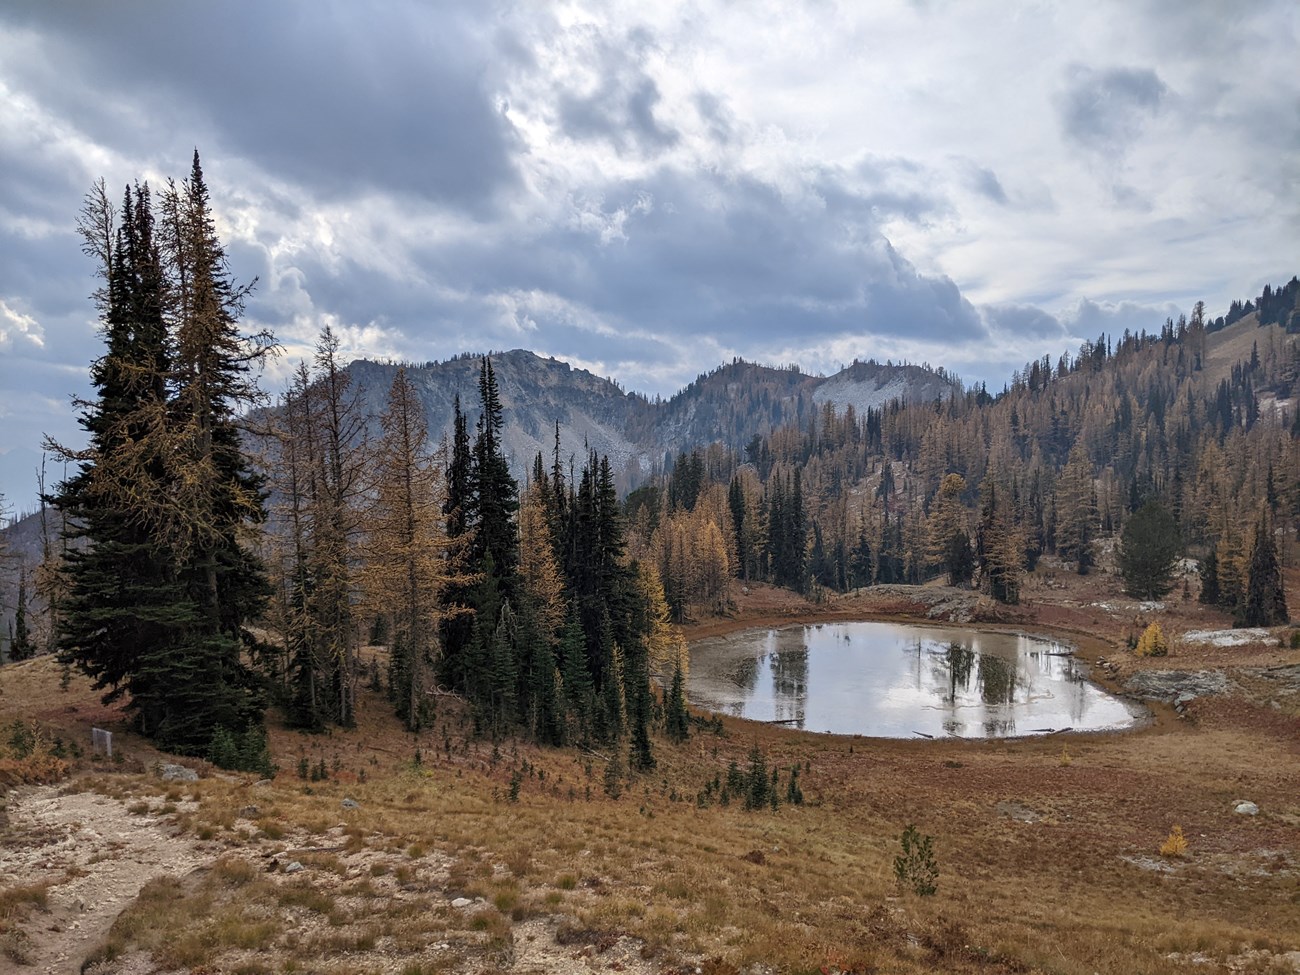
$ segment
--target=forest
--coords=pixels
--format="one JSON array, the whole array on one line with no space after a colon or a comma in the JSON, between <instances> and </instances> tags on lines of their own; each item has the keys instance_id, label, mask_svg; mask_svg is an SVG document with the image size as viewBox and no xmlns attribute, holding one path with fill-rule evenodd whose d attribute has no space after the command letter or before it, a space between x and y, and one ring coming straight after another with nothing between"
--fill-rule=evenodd
<instances>
[{"instance_id":1,"label":"forest","mask_svg":"<svg viewBox=\"0 0 1300 975\"><path fill-rule=\"evenodd\" d=\"M678 454L666 473L620 499L607 457L562 455L558 423L552 456L537 455L520 486L501 445L502 406L490 356L480 357L477 403L456 406L452 435L435 443L409 377L399 368L378 421L366 414L329 328L271 409L258 385L260 363L276 351L272 335L242 333L239 323L250 287L232 279L196 152L189 177L155 195L135 183L114 207L101 181L87 197L79 231L102 284L95 297L105 348L90 369L96 395L79 406L90 446L77 452L52 444L74 471L43 498L57 526L31 579L22 575L11 660L48 649L92 677L107 703L123 701L136 728L164 748L234 767L267 768L264 713L278 707L290 726L311 731L355 724L358 687L381 689L408 730L429 726L443 696L463 698L478 736L608 746L634 773L655 767L654 737L686 738L686 645L677 623L728 611L736 586L762 581L820 598L865 586L935 582L978 589L1009 605L1020 600L1024 577L1044 560L1080 575L1093 570L1102 549L1114 549L1128 593L1154 601L1171 593L1179 560L1194 559L1200 582L1180 595L1226 608L1242 626L1286 621L1280 566L1294 560L1300 521L1300 282L1295 279L1208 320L1203 302L1155 332L1098 337L1071 353L1026 363L1000 393L953 384L949 395L857 411L828 404L735 450L720 443ZM772 394L737 387L724 407L733 420ZM361 647L386 646L387 666L362 665Z\"/></svg>"}]
</instances>

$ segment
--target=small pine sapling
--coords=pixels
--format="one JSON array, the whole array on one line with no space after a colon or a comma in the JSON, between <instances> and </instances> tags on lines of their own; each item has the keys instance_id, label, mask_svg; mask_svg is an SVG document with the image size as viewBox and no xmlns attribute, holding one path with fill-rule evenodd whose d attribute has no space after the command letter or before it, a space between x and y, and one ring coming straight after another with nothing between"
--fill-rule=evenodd
<instances>
[{"instance_id":1,"label":"small pine sapling","mask_svg":"<svg viewBox=\"0 0 1300 975\"><path fill-rule=\"evenodd\" d=\"M1154 621L1148 625L1139 639L1135 649L1136 655L1141 656L1164 657L1168 652L1168 647L1159 624Z\"/></svg>"},{"instance_id":2,"label":"small pine sapling","mask_svg":"<svg viewBox=\"0 0 1300 975\"><path fill-rule=\"evenodd\" d=\"M913 824L907 824L901 838L902 853L894 860L894 873L899 889L910 889L919 896L930 896L936 894L939 871L933 855L933 837L919 833Z\"/></svg>"},{"instance_id":3,"label":"small pine sapling","mask_svg":"<svg viewBox=\"0 0 1300 975\"><path fill-rule=\"evenodd\" d=\"M1188 849L1188 843L1184 835L1181 825L1174 824L1169 835L1159 849L1161 855L1167 857L1184 857Z\"/></svg>"}]
</instances>

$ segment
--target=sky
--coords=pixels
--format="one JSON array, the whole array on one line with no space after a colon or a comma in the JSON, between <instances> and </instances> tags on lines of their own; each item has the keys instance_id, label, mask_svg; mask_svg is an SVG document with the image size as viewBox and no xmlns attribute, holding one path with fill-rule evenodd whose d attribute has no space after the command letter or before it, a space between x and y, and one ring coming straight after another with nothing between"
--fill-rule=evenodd
<instances>
[{"instance_id":1,"label":"sky","mask_svg":"<svg viewBox=\"0 0 1300 975\"><path fill-rule=\"evenodd\" d=\"M273 393L327 324L341 337L344 356L424 361L470 351L528 348L618 380L625 389L666 396L733 356L830 374L855 358L929 363L998 389L1027 361L1076 349L1085 338L1158 327L1202 298L1213 315L1300 270L1300 7L1291 0L1139 0L1097 3L777 0L531 2L310 0L91 4L12 0L0 7L0 487L15 508L30 506L42 436L80 444L72 397L88 395L87 366L103 351L92 302L94 264L81 253L75 222L87 190L102 177L116 199L129 181L183 178L198 147L234 278L258 281L243 322L272 329L285 350L263 381Z\"/></svg>"}]
</instances>

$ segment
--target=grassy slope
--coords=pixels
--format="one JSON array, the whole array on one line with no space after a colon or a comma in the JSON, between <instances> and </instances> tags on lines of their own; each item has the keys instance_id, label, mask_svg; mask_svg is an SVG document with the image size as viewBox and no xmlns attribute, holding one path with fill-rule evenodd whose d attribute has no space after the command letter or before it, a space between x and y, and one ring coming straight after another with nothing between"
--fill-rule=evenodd
<instances>
[{"instance_id":1,"label":"grassy slope","mask_svg":"<svg viewBox=\"0 0 1300 975\"><path fill-rule=\"evenodd\" d=\"M1162 712L1152 727L1136 733L990 742L888 741L822 736L727 720L723 736L701 731L682 747L658 741L659 769L629 783L617 801L603 795L604 755L472 741L453 701L445 701L438 727L416 738L398 728L374 694L360 728L312 738L276 728L273 738L281 773L270 787L214 774L193 785L168 787L129 769L153 757L143 742L120 738L133 760L79 782L151 805L194 798L167 817L222 859L212 871L150 885L110 938L114 953L142 947L169 966L250 973L300 969L305 959L335 956L334 972L511 971L511 929L551 941L563 916L561 958L628 934L644 940L653 969L689 962L720 973L761 965L783 970L1170 972L1185 970L1192 952L1211 960L1196 970L1269 970L1271 954L1300 946L1300 718L1294 698L1195 702L1191 722ZM81 736L90 723L112 722L81 680L62 693L54 665L38 660L1 672L0 720L22 715ZM805 806L753 813L695 802L696 793L734 758L742 764L754 742L777 764L804 763ZM940 873L938 895L926 899L896 890L891 866L906 822L933 836ZM731 626L821 611L768 591L756 591ZM1068 587L1038 589L1026 622L1089 605ZM1156 851L1176 823L1191 841L1187 858L1163 862ZM1178 648L1164 666L1223 665L1222 652ZM1069 620L1107 636L1131 625L1131 610L1119 605L1105 621ZM326 782L305 782L294 773L300 754L335 770ZM264 873L269 855L305 862L302 874ZM468 916L447 906L457 894L485 897L484 910ZM1195 609L1174 607L1167 630L1203 623ZM1300 661L1296 651L1242 651L1254 660ZM1233 815L1238 797L1259 803L1260 817ZM868 615L873 606L861 600L830 609ZM360 809L340 811L345 795L360 801ZM520 781L518 802L507 799L514 776ZM1095 577L1086 584L1104 590L1114 582Z\"/></svg>"}]
</instances>

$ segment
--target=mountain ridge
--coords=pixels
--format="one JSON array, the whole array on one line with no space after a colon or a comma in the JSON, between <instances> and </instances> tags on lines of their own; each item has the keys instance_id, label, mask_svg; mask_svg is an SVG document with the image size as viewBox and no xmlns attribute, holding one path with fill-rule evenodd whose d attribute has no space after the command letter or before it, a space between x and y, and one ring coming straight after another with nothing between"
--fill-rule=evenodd
<instances>
[{"instance_id":1,"label":"mountain ridge","mask_svg":"<svg viewBox=\"0 0 1300 975\"><path fill-rule=\"evenodd\" d=\"M477 355L467 354L420 364L354 359L345 369L356 385L363 413L376 418L398 367L405 368L425 409L432 439L450 434L456 395L472 425L478 415L478 376L483 355L491 359L503 409L503 441L515 475L523 479L539 450L550 467L558 423L561 461L580 460L589 450L608 456L621 489L628 490L664 469L678 453L719 443L735 450L785 424L802 421L829 402L842 412L850 404L857 412L885 407L890 401L919 402L947 398L961 383L943 371L915 365L857 361L830 376L811 375L794 366L777 367L736 359L707 372L667 399L649 398L567 362L523 349Z\"/></svg>"}]
</instances>

